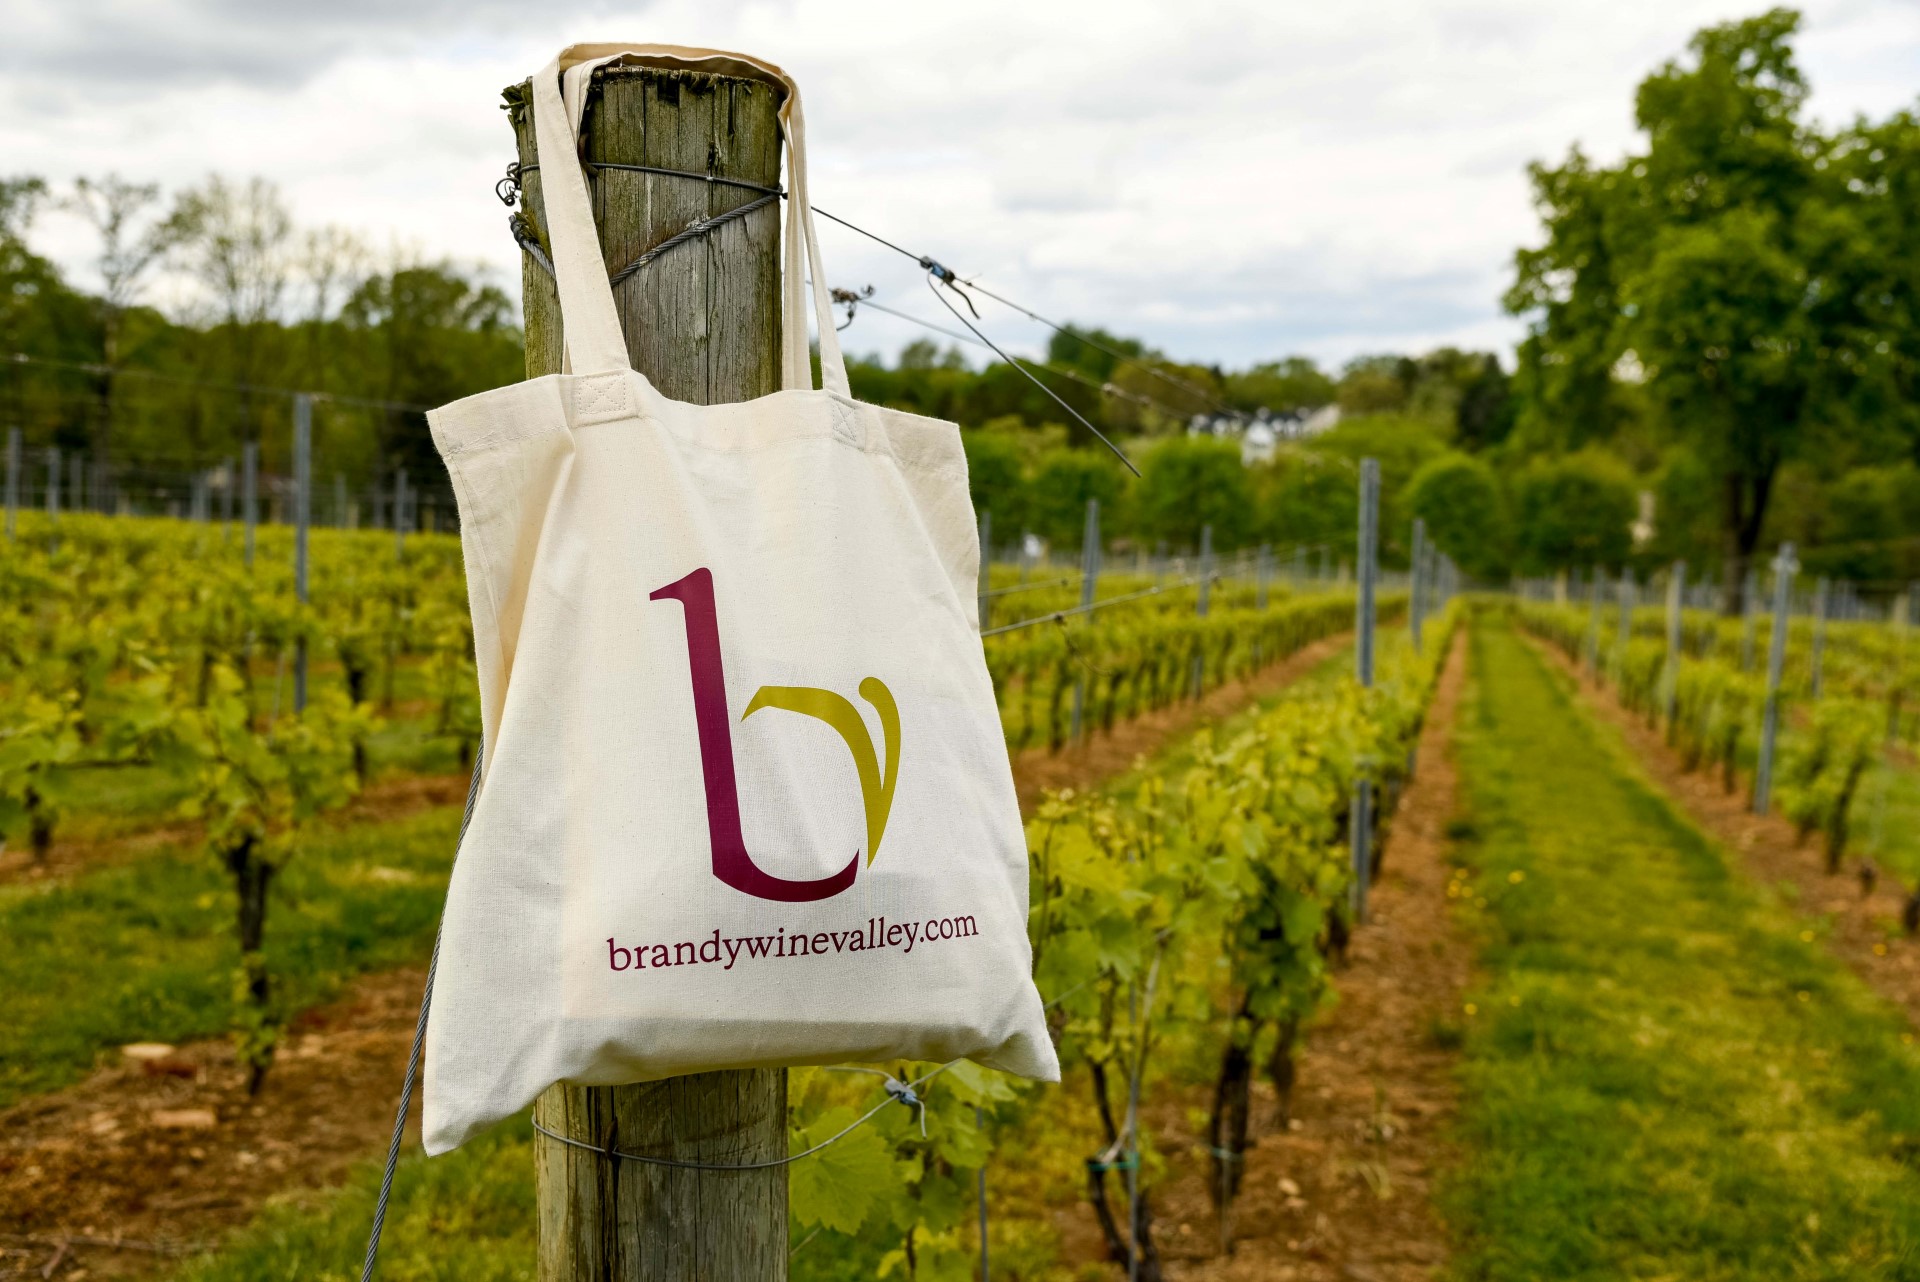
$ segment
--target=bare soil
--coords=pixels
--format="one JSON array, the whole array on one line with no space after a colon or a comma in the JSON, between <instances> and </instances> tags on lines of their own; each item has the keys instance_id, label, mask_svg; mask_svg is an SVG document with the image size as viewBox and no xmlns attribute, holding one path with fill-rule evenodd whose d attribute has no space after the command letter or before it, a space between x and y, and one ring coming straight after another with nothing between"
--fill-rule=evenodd
<instances>
[{"instance_id":1,"label":"bare soil","mask_svg":"<svg viewBox=\"0 0 1920 1282\"><path fill-rule=\"evenodd\" d=\"M1595 683L1555 648L1533 641L1537 648L1575 681L1590 707L1606 722L1617 727L1649 778L1696 824L1739 855L1751 873L1764 883L1780 889L1801 911L1823 919L1826 945L1871 985L1898 1005L1920 1025L1920 943L1904 937L1899 924L1904 899L1895 878L1880 876L1871 893L1864 893L1856 862L1849 859L1847 871L1832 876L1826 872L1824 846L1818 837L1802 842L1792 823L1776 814L1761 818L1751 812L1751 796L1744 785L1727 792L1717 769L1689 772L1658 730L1624 707L1609 689Z\"/></svg>"},{"instance_id":2,"label":"bare soil","mask_svg":"<svg viewBox=\"0 0 1920 1282\"><path fill-rule=\"evenodd\" d=\"M304 1013L289 1030L260 1095L250 1098L229 1042L207 1041L181 1046L155 1059L125 1058L70 1089L31 1099L0 1115L0 1277L151 1277L176 1256L247 1220L269 1196L336 1185L351 1165L379 1151L388 1136L424 981L424 969L411 968L368 977L342 1002Z\"/></svg>"},{"instance_id":3,"label":"bare soil","mask_svg":"<svg viewBox=\"0 0 1920 1282\"><path fill-rule=\"evenodd\" d=\"M1169 1278L1187 1282L1409 1282L1437 1277L1448 1259L1447 1237L1431 1201L1435 1179L1454 1157L1447 1137L1458 1103L1454 1053L1434 1033L1460 1024L1462 993L1471 975L1472 945L1452 927L1445 891L1450 875L1445 827L1455 813L1457 781L1450 743L1467 670L1464 640L1451 653L1420 739L1417 772L1394 814L1381 876L1369 901L1370 921L1354 935L1346 964L1335 976L1336 1001L1309 1031L1299 1063L1290 1125L1277 1125L1278 1100L1267 1081L1256 1082L1256 1125L1264 1127L1247 1153L1246 1181L1231 1213L1232 1251L1223 1255L1219 1220L1208 1193L1210 1164L1204 1134L1210 1087L1197 1087L1148 1111L1160 1151L1168 1157L1169 1175L1152 1193L1156 1240ZM1066 1259L1089 1264L1103 1259L1102 1238L1083 1201L1056 1213Z\"/></svg>"},{"instance_id":4,"label":"bare soil","mask_svg":"<svg viewBox=\"0 0 1920 1282\"><path fill-rule=\"evenodd\" d=\"M1013 760L1015 783L1023 814L1030 813L1046 791L1089 788L1133 768L1136 762L1207 723L1220 720L1288 686L1352 642L1350 632L1315 641L1250 678L1223 684L1196 701L1184 700L1116 725L1110 732L1095 731L1081 744L1053 753L1043 746L1020 751Z\"/></svg>"},{"instance_id":5,"label":"bare soil","mask_svg":"<svg viewBox=\"0 0 1920 1282\"><path fill-rule=\"evenodd\" d=\"M207 1244L256 1215L267 1199L336 1185L354 1163L380 1153L387 1138L418 1010L425 971L410 968L361 978L341 1002L305 1013L295 1021L260 1095L249 1099L229 1042L213 1040L182 1045L158 1060L113 1063L74 1087L28 1100L0 1115L0 1277L119 1278L155 1276L175 1257ZM1057 754L1026 752L1013 765L1024 809L1048 788L1091 787L1180 737L1284 687L1347 644L1346 637L1316 642L1255 677L1094 736L1086 746ZM466 776L415 776L385 780L369 788L336 821L343 824L387 821L465 799ZM112 842L57 844L46 865L22 870L0 857L0 879L65 876L198 835L194 826L180 825ZM1381 904L1391 900L1396 879L1391 865ZM417 1105L410 1136L417 1143Z\"/></svg>"}]
</instances>

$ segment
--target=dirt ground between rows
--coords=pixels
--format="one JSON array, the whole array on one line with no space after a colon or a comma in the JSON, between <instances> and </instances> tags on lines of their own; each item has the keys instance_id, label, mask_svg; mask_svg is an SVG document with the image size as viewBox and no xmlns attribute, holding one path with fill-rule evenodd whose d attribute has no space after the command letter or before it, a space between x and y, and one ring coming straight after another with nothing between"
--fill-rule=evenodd
<instances>
[{"instance_id":1,"label":"dirt ground between rows","mask_svg":"<svg viewBox=\"0 0 1920 1282\"><path fill-rule=\"evenodd\" d=\"M249 1100L229 1042L220 1039L182 1045L156 1061L111 1063L74 1087L27 1101L0 1115L0 1277L119 1278L153 1276L174 1256L249 1220L270 1197L338 1184L352 1164L379 1153L387 1139L425 974L413 968L363 977L344 1000L301 1015L290 1031L261 1096ZM1024 809L1047 788L1091 787L1210 721L1288 685L1346 644L1344 636L1317 641L1250 680L1225 685L1201 699L1130 721L1068 753L1021 753L1013 769ZM376 822L463 800L467 781L463 775L393 779L369 789L342 822ZM182 827L112 842L59 846L39 876L68 875L193 835Z\"/></svg>"},{"instance_id":2,"label":"dirt ground between rows","mask_svg":"<svg viewBox=\"0 0 1920 1282\"><path fill-rule=\"evenodd\" d=\"M1277 1126L1277 1098L1266 1080L1256 1083L1256 1139L1248 1152L1245 1184L1232 1212L1233 1252L1222 1256L1203 1130L1211 1091L1201 1087L1148 1111L1160 1151L1169 1156L1170 1177L1153 1192L1155 1236L1170 1279L1187 1282L1422 1282L1438 1275L1448 1259L1447 1238L1432 1203L1433 1183L1454 1157L1447 1136L1458 1102L1454 1052L1439 1045L1433 1031L1440 1022L1457 1024L1472 962L1472 945L1452 926L1445 891L1450 876L1445 829L1455 812L1457 785L1451 740L1465 681L1467 649L1462 638L1450 655L1420 740L1416 774L1395 811L1367 925L1354 934L1346 965L1333 977L1337 1000L1310 1030L1299 1065L1291 1126ZM1102 1242L1091 1213L1082 1202L1057 1213L1069 1260L1101 1260Z\"/></svg>"},{"instance_id":3,"label":"dirt ground between rows","mask_svg":"<svg viewBox=\"0 0 1920 1282\"><path fill-rule=\"evenodd\" d=\"M1617 727L1653 783L1676 801L1692 821L1739 854L1751 873L1768 885L1782 888L1800 910L1823 918L1828 946L1877 990L1900 1006L1915 1023L1920 1025L1920 944L1902 936L1899 921L1904 899L1894 877L1881 876L1871 894L1863 894L1856 860L1849 857L1845 873L1826 874L1824 848L1817 835L1802 844L1792 823L1776 814L1762 818L1751 813L1751 796L1744 785L1728 793L1717 770L1685 771L1678 753L1667 744L1662 734L1623 706L1609 689L1594 682L1560 652L1536 640L1533 644L1576 683L1589 707L1606 722Z\"/></svg>"},{"instance_id":4,"label":"dirt ground between rows","mask_svg":"<svg viewBox=\"0 0 1920 1282\"><path fill-rule=\"evenodd\" d=\"M424 969L412 968L368 977L343 1001L304 1014L290 1027L264 1091L250 1100L229 1041L185 1044L157 1059L127 1060L105 1067L77 1087L28 1100L0 1116L0 1277L149 1277L164 1268L166 1260L247 1220L272 1195L336 1184L352 1164L378 1151L387 1136L424 981Z\"/></svg>"}]
</instances>

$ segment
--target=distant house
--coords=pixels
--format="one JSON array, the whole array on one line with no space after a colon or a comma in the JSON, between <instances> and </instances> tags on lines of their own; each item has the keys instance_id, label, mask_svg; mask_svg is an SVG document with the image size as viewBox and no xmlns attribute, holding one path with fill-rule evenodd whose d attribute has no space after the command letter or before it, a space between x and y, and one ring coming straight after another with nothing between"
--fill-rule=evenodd
<instances>
[{"instance_id":1,"label":"distant house","mask_svg":"<svg viewBox=\"0 0 1920 1282\"><path fill-rule=\"evenodd\" d=\"M1222 414L1193 416L1188 425L1188 435L1203 435L1240 440L1243 463L1250 465L1271 461L1280 442L1305 439L1325 431L1341 420L1339 405L1327 405L1316 409L1275 413L1263 407L1248 417Z\"/></svg>"}]
</instances>

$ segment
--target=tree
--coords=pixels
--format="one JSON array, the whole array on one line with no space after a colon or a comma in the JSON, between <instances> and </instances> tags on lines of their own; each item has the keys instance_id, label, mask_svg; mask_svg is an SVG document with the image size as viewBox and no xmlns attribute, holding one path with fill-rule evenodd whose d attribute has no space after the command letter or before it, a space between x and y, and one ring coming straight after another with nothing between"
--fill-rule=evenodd
<instances>
[{"instance_id":1,"label":"tree","mask_svg":"<svg viewBox=\"0 0 1920 1282\"><path fill-rule=\"evenodd\" d=\"M1352 415L1395 413L1406 408L1418 375L1417 363L1404 356L1387 354L1357 357L1347 363L1338 385L1338 402L1343 412Z\"/></svg>"},{"instance_id":2,"label":"tree","mask_svg":"<svg viewBox=\"0 0 1920 1282\"><path fill-rule=\"evenodd\" d=\"M1027 501L1024 458L1019 439L1011 432L982 428L962 432L961 439L967 460L970 492L976 513L990 512L993 525L993 538L1003 543L1021 534L1027 527Z\"/></svg>"},{"instance_id":3,"label":"tree","mask_svg":"<svg viewBox=\"0 0 1920 1282\"><path fill-rule=\"evenodd\" d=\"M1235 408L1245 411L1265 409L1279 413L1293 413L1329 405L1336 399L1336 384L1310 357L1295 356L1257 365L1243 372L1228 374L1224 381L1228 400Z\"/></svg>"},{"instance_id":4,"label":"tree","mask_svg":"<svg viewBox=\"0 0 1920 1282\"><path fill-rule=\"evenodd\" d=\"M1343 459L1336 459L1314 450L1294 448L1279 452L1271 462L1250 472L1256 512L1253 536L1282 548L1326 548L1335 556L1352 557L1357 539L1358 496L1355 470Z\"/></svg>"},{"instance_id":5,"label":"tree","mask_svg":"<svg viewBox=\"0 0 1920 1282\"><path fill-rule=\"evenodd\" d=\"M277 319L290 273L287 245L293 231L292 218L273 183L257 177L240 186L214 174L200 186L180 193L167 223L188 270L209 297L227 340L231 377L244 386L258 382L266 327ZM260 427L251 393L241 392L242 436L258 440Z\"/></svg>"},{"instance_id":6,"label":"tree","mask_svg":"<svg viewBox=\"0 0 1920 1282\"><path fill-rule=\"evenodd\" d=\"M1224 550L1244 545L1253 526L1253 508L1247 473L1237 443L1206 436L1181 436L1164 441L1146 455L1138 488L1138 527L1147 538L1165 539L1177 547L1198 547L1203 526L1212 526L1213 547Z\"/></svg>"},{"instance_id":7,"label":"tree","mask_svg":"<svg viewBox=\"0 0 1920 1282\"><path fill-rule=\"evenodd\" d=\"M365 362L380 398L402 404L434 406L482 388L504 385L521 377L518 331L511 324L512 304L500 288L465 277L449 262L404 264L362 282L342 308L342 321L366 342ZM389 466L406 467L415 479L438 474L441 465L420 411L391 407L383 410L378 437L380 454Z\"/></svg>"},{"instance_id":8,"label":"tree","mask_svg":"<svg viewBox=\"0 0 1920 1282\"><path fill-rule=\"evenodd\" d=\"M1883 149L1844 146L1800 120L1808 88L1790 50L1799 15L1779 8L1756 18L1703 29L1691 40L1691 62L1670 62L1640 84L1635 112L1647 146L1613 167L1597 166L1576 148L1558 169L1535 164L1531 172L1547 243L1519 253L1508 308L1534 318L1521 358L1522 428L1537 441L1551 434L1564 446L1605 438L1618 428L1625 411L1622 384L1642 382L1649 402L1671 433L1711 471L1717 490L1725 608L1737 612L1780 468L1834 429L1858 421L1855 397L1898 362L1883 359L1896 338L1912 332L1915 316L1874 303L1865 285L1878 271L1868 213L1886 217L1879 179L1891 156Z\"/></svg>"},{"instance_id":9,"label":"tree","mask_svg":"<svg viewBox=\"0 0 1920 1282\"><path fill-rule=\"evenodd\" d=\"M1091 498L1101 502L1103 538L1109 536L1120 524L1115 508L1121 492L1119 465L1110 456L1085 449L1062 447L1048 450L1039 460L1027 493L1026 514L1028 527L1057 548L1078 548L1083 537L1086 502Z\"/></svg>"},{"instance_id":10,"label":"tree","mask_svg":"<svg viewBox=\"0 0 1920 1282\"><path fill-rule=\"evenodd\" d=\"M1407 485L1401 504L1411 515L1422 519L1432 543L1470 575L1486 580L1498 580L1507 570L1506 540L1507 532L1503 500L1493 471L1484 461L1458 452L1445 453L1422 466Z\"/></svg>"},{"instance_id":11,"label":"tree","mask_svg":"<svg viewBox=\"0 0 1920 1282\"><path fill-rule=\"evenodd\" d=\"M121 344L125 314L143 294L149 272L161 261L177 241L183 228L174 220L148 215L161 198L158 184L130 183L111 173L102 179L78 178L66 205L91 225L99 244L94 266L104 289L99 298L102 370L98 379L99 417L93 443L95 464L103 469L112 467L116 369L124 357Z\"/></svg>"},{"instance_id":12,"label":"tree","mask_svg":"<svg viewBox=\"0 0 1920 1282\"><path fill-rule=\"evenodd\" d=\"M305 367L301 385L320 391L326 390L327 366L324 349L326 322L335 315L336 303L355 294L368 273L369 253L362 241L351 231L332 225L307 230L300 235L296 264L306 284Z\"/></svg>"},{"instance_id":13,"label":"tree","mask_svg":"<svg viewBox=\"0 0 1920 1282\"><path fill-rule=\"evenodd\" d=\"M1616 463L1594 453L1534 462L1518 474L1513 484L1513 509L1517 550L1523 570L1534 574L1623 566L1631 546L1631 525L1636 512L1636 490L1629 475Z\"/></svg>"},{"instance_id":14,"label":"tree","mask_svg":"<svg viewBox=\"0 0 1920 1282\"><path fill-rule=\"evenodd\" d=\"M1047 357L1048 364L1076 368L1099 381L1109 380L1122 360L1148 358L1150 354L1142 342L1114 335L1098 327L1086 328L1069 325L1053 334L1049 341Z\"/></svg>"},{"instance_id":15,"label":"tree","mask_svg":"<svg viewBox=\"0 0 1920 1282\"><path fill-rule=\"evenodd\" d=\"M1383 565L1405 566L1412 514L1405 509L1403 498L1408 483L1423 466L1446 451L1445 427L1430 419L1417 419L1402 415L1379 415L1344 420L1312 440L1307 448L1324 456L1346 460L1348 486L1357 488L1359 464L1364 458L1376 458L1381 469L1380 554ZM1349 547L1354 536L1351 531L1345 538Z\"/></svg>"},{"instance_id":16,"label":"tree","mask_svg":"<svg viewBox=\"0 0 1920 1282\"><path fill-rule=\"evenodd\" d=\"M1503 369L1497 356L1486 352L1475 357L1461 388L1455 414L1455 441L1464 449L1478 452L1505 442L1514 427L1516 406L1511 390L1511 379Z\"/></svg>"}]
</instances>

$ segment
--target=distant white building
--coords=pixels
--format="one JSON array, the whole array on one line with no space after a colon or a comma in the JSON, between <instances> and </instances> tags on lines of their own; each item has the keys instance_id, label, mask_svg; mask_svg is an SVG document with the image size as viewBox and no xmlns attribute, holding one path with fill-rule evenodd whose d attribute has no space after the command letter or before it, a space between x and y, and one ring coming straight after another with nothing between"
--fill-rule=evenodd
<instances>
[{"instance_id":1,"label":"distant white building","mask_svg":"<svg viewBox=\"0 0 1920 1282\"><path fill-rule=\"evenodd\" d=\"M1309 438L1327 430L1340 421L1340 408L1336 405L1327 405L1313 410L1276 414L1263 407L1249 416L1220 415L1194 415L1188 426L1188 435L1203 435L1226 439L1240 439L1243 462L1249 466L1270 461L1281 442Z\"/></svg>"}]
</instances>

